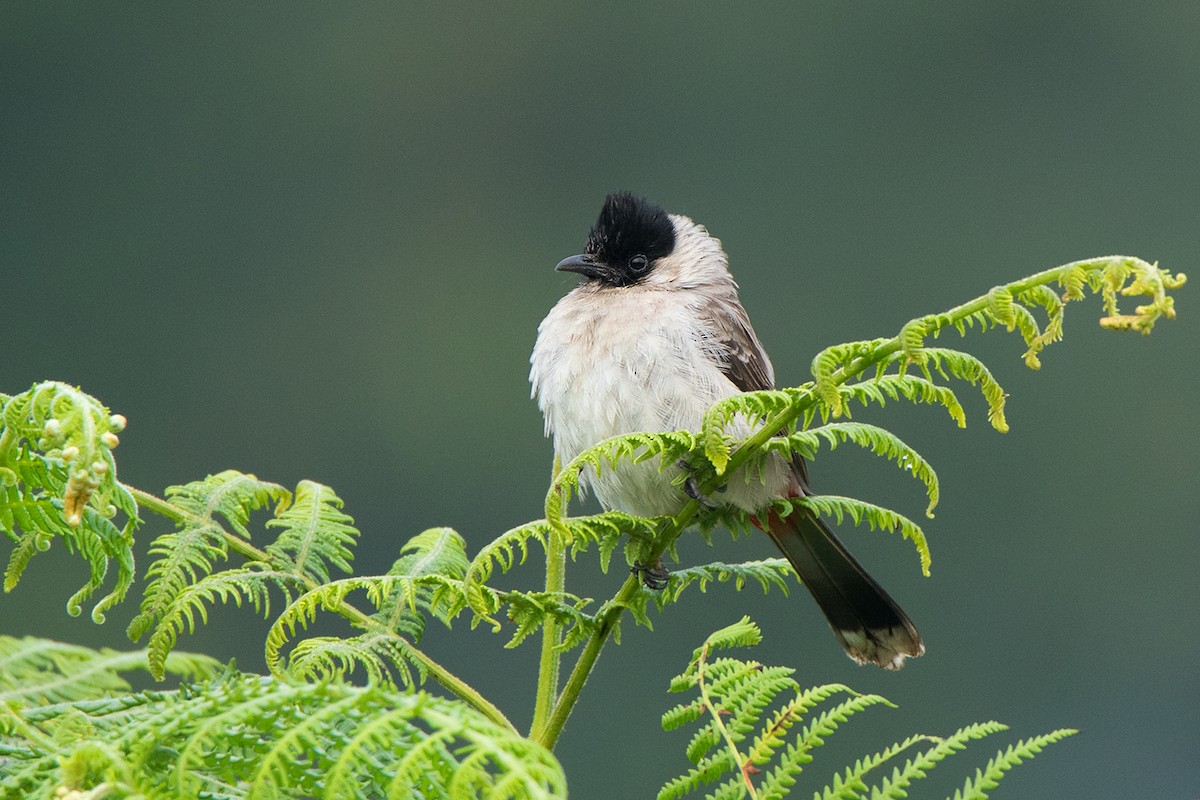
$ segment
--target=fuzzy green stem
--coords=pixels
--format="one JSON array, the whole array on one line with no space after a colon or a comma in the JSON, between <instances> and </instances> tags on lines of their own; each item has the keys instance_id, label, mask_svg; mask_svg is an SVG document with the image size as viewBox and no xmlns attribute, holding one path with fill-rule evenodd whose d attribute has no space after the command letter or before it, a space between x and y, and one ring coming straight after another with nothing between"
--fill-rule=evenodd
<instances>
[{"instance_id":1,"label":"fuzzy green stem","mask_svg":"<svg viewBox=\"0 0 1200 800\"><path fill-rule=\"evenodd\" d=\"M554 748L566 722L605 644L625 607L640 590L638 577L634 574L627 578L619 591L607 605L607 610L601 614L596 628L588 639L567 680L545 726L531 738L548 749Z\"/></svg>"},{"instance_id":2,"label":"fuzzy green stem","mask_svg":"<svg viewBox=\"0 0 1200 800\"><path fill-rule=\"evenodd\" d=\"M16 431L11 427L5 426L0 432L0 457L7 453L16 437Z\"/></svg>"},{"instance_id":3,"label":"fuzzy green stem","mask_svg":"<svg viewBox=\"0 0 1200 800\"><path fill-rule=\"evenodd\" d=\"M498 708L467 683L409 642L409 652L422 666L427 674L446 689L502 727L515 732L516 728ZM136 500L140 508L146 509L177 522L190 521L203 522L184 509L166 500L131 486L122 484ZM250 561L274 564L273 559L267 552L232 534L225 532L226 545L232 550ZM367 628L378 625L365 613L344 600L333 610L357 626ZM319 584L309 576L297 575L298 580L302 581L308 590L319 589Z\"/></svg>"},{"instance_id":4,"label":"fuzzy green stem","mask_svg":"<svg viewBox=\"0 0 1200 800\"><path fill-rule=\"evenodd\" d=\"M706 680L707 659L710 653L709 647L706 643L702 657L698 660L696 681L703 704L708 711L713 720L714 725L721 735L740 773L751 800L758 800L758 795L756 789L751 780L747 768L751 766L747 757L742 755L738 749L729 730L721 716L721 709L717 708L713 702Z\"/></svg>"},{"instance_id":5,"label":"fuzzy green stem","mask_svg":"<svg viewBox=\"0 0 1200 800\"><path fill-rule=\"evenodd\" d=\"M561 659L561 654L556 651L560 638L560 625L551 617L547 617L543 625L543 634L539 668L539 675L533 720L529 737L535 740L539 739L549 719L557 697ZM547 593L561 593L565 590L566 544L560 533L552 528L548 537L546 556L547 560L545 589Z\"/></svg>"},{"instance_id":6,"label":"fuzzy green stem","mask_svg":"<svg viewBox=\"0 0 1200 800\"><path fill-rule=\"evenodd\" d=\"M555 618L547 617L543 624L542 641L537 689L530 738L535 740L541 736L557 698L562 653L556 651L560 638L560 628ZM546 552L546 575L545 588L547 593L561 593L565 591L566 541L558 530L552 528L548 538ZM561 469L561 460L555 455L552 468L552 483L557 479Z\"/></svg>"}]
</instances>

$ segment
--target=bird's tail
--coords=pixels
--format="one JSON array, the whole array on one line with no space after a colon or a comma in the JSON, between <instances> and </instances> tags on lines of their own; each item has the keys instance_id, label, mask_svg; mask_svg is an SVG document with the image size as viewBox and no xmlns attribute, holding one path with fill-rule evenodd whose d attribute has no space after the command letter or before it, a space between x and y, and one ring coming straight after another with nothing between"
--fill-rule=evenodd
<instances>
[{"instance_id":1,"label":"bird's tail","mask_svg":"<svg viewBox=\"0 0 1200 800\"><path fill-rule=\"evenodd\" d=\"M756 518L754 523L767 533L790 562L826 617L837 638L850 658L861 664L873 663L894 671L902 667L906 657L923 655L924 646L919 633L908 617L846 549L827 526L808 509L798 507L784 519L772 510L766 519Z\"/></svg>"}]
</instances>

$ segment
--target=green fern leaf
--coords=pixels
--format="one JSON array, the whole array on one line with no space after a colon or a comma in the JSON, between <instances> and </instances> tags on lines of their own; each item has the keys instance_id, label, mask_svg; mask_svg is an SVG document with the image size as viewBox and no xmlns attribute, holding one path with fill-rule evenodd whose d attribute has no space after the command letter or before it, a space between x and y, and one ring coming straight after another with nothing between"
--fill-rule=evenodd
<instances>
[{"instance_id":1,"label":"green fern leaf","mask_svg":"<svg viewBox=\"0 0 1200 800\"><path fill-rule=\"evenodd\" d=\"M964 750L967 743L1007 729L1005 725L995 722L987 722L974 724L963 728L946 738L937 740L934 745L923 752L918 756L907 761L903 768L894 770L893 774L876 786L871 793L871 798L884 798L903 797L906 793L906 789L915 781L923 778L946 757Z\"/></svg>"},{"instance_id":2,"label":"green fern leaf","mask_svg":"<svg viewBox=\"0 0 1200 800\"><path fill-rule=\"evenodd\" d=\"M660 610L678 601L684 590L694 585L702 592L706 592L709 582L727 583L731 581L739 592L749 580L757 582L765 594L774 585L786 594L796 577L794 571L785 559L777 558L732 564L717 562L699 566L674 570L669 575L667 586L653 597Z\"/></svg>"},{"instance_id":3,"label":"green fern leaf","mask_svg":"<svg viewBox=\"0 0 1200 800\"><path fill-rule=\"evenodd\" d=\"M208 621L208 607L232 602L239 607L245 602L265 618L270 616L270 588L274 586L281 590L287 602L291 602L293 591L302 588L301 578L292 572L280 572L261 562L252 562L243 568L220 571L206 576L195 583L183 587L157 619L148 643L149 669L156 678L161 679L167 658L183 632L195 632L198 618L202 624Z\"/></svg>"},{"instance_id":4,"label":"green fern leaf","mask_svg":"<svg viewBox=\"0 0 1200 800\"><path fill-rule=\"evenodd\" d=\"M401 575L346 578L326 584L302 594L289 604L274 621L268 633L266 645L266 662L272 674L281 677L293 674L291 664L285 670L282 651L299 630L307 629L315 620L320 611L339 612L345 607L344 601L351 592L364 591L371 602L384 613L357 618L356 624L367 629L372 638L359 637L344 646L327 637L310 638L303 652L304 664L296 667L307 677L343 674L356 660L373 676L386 675L392 667L399 669L401 680L407 683L409 674L403 661L389 661L394 655L406 660L412 649L406 644L386 645L379 639L418 640L424 630L424 616L417 611L417 600L423 595L418 586L423 580ZM425 576L424 583L446 579L436 576Z\"/></svg>"},{"instance_id":5,"label":"green fern leaf","mask_svg":"<svg viewBox=\"0 0 1200 800\"><path fill-rule=\"evenodd\" d=\"M198 523L212 523L218 515L242 538L249 540L252 536L247 528L250 512L272 504L276 504L276 516L280 515L291 503L291 494L283 487L276 484L259 480L253 475L241 473L233 470L227 470L215 475L208 476L204 480L167 488L166 497L178 507L191 514Z\"/></svg>"},{"instance_id":6,"label":"green fern leaf","mask_svg":"<svg viewBox=\"0 0 1200 800\"><path fill-rule=\"evenodd\" d=\"M870 693L854 696L817 715L797 736L796 741L779 752L777 765L764 775L760 783L760 795L764 798L783 797L795 783L804 766L812 761L811 751L825 743L825 739L831 735L853 715L869 707L880 704L892 706L885 698Z\"/></svg>"},{"instance_id":7,"label":"green fern leaf","mask_svg":"<svg viewBox=\"0 0 1200 800\"><path fill-rule=\"evenodd\" d=\"M1079 732L1073 729L1061 729L1043 735L1022 740L997 753L982 770L977 770L974 778L967 780L963 788L955 792L952 800L987 800L990 791L996 788L1004 775L1014 767L1041 752L1045 746L1062 740Z\"/></svg>"},{"instance_id":8,"label":"green fern leaf","mask_svg":"<svg viewBox=\"0 0 1200 800\"><path fill-rule=\"evenodd\" d=\"M1005 400L1007 395L988 369L979 359L965 352L943 348L925 348L922 352L944 377L947 373L974 385L978 384L981 392L988 404L988 422L998 431L1003 433L1009 430L1004 413Z\"/></svg>"},{"instance_id":9,"label":"green fern leaf","mask_svg":"<svg viewBox=\"0 0 1200 800\"><path fill-rule=\"evenodd\" d=\"M286 675L295 680L312 682L348 680L355 670L361 668L370 684L412 686L423 683L427 677L426 665L417 656L409 641L389 631L374 631L351 637L309 637L298 641L288 655Z\"/></svg>"},{"instance_id":10,"label":"green fern leaf","mask_svg":"<svg viewBox=\"0 0 1200 800\"><path fill-rule=\"evenodd\" d=\"M25 569L34 556L49 549L52 537L36 530L19 533L14 532L11 536L17 544L10 556L5 573L4 590L8 592L15 588Z\"/></svg>"},{"instance_id":11,"label":"green fern leaf","mask_svg":"<svg viewBox=\"0 0 1200 800\"><path fill-rule=\"evenodd\" d=\"M97 650L34 637L18 638L0 635L0 706L10 703L25 705L44 705L113 696L130 692L131 687L121 674L146 669L146 651L122 652L105 649ZM208 679L219 673L222 667L217 661L206 656L177 652L164 663L164 672L193 679Z\"/></svg>"},{"instance_id":12,"label":"green fern leaf","mask_svg":"<svg viewBox=\"0 0 1200 800\"><path fill-rule=\"evenodd\" d=\"M417 692L399 693L380 686L354 687L334 681L294 684L221 670L212 660L173 653L168 662L172 671L202 680L175 690L131 693L120 673L145 666L145 654L94 651L41 640L0 638L0 692L7 692L0 704L0 797L52 797L74 792L117 797L205 797L251 800L303 797L324 800L406 798L431 787L440 796L548 800L566 797L565 777L550 752L459 702Z\"/></svg>"},{"instance_id":13,"label":"green fern leaf","mask_svg":"<svg viewBox=\"0 0 1200 800\"><path fill-rule=\"evenodd\" d=\"M670 467L687 457L697 446L697 435L686 430L660 433L637 433L614 437L586 449L561 469L552 484L546 498L546 519L550 525L560 530L564 537L570 536L564 521L570 501L581 489L583 481L605 469L615 469L619 462L639 463L658 457L663 468Z\"/></svg>"},{"instance_id":14,"label":"green fern leaf","mask_svg":"<svg viewBox=\"0 0 1200 800\"><path fill-rule=\"evenodd\" d=\"M856 760L853 766L847 767L843 773L836 774L831 782L814 800L863 800L870 788L865 781L866 775L919 743L929 741L937 741L936 737L924 735L913 735L870 756Z\"/></svg>"},{"instance_id":15,"label":"green fern leaf","mask_svg":"<svg viewBox=\"0 0 1200 800\"><path fill-rule=\"evenodd\" d=\"M581 644L596 628L596 619L583 611L593 600L564 593L546 592L513 592L500 593L499 600L509 606L508 617L517 627L505 648L515 648L545 625L548 619L558 623L561 639L555 647L556 652L565 652Z\"/></svg>"},{"instance_id":16,"label":"green fern leaf","mask_svg":"<svg viewBox=\"0 0 1200 800\"><path fill-rule=\"evenodd\" d=\"M410 667L416 666L423 681L425 666L416 658L410 642L419 641L424 632L425 614L432 614L447 624L467 605L462 580L469 566L462 537L450 528L434 528L416 535L402 547L402 554L387 575L349 578L326 583L304 593L292 600L272 625L267 637L266 658L271 673L311 679L344 675L359 665L374 679L387 679L393 669L406 686L412 679ZM320 611L348 614L355 625L365 630L364 635L345 640L319 636L299 642L284 670L282 651L299 629L308 629ZM345 602L348 594L362 590L377 612L369 616L352 610Z\"/></svg>"},{"instance_id":17,"label":"green fern leaf","mask_svg":"<svg viewBox=\"0 0 1200 800\"><path fill-rule=\"evenodd\" d=\"M119 510L131 518L137 518L137 509L130 493L115 480L116 468L111 452L119 443L118 433L124 430L126 420L119 415L112 415L104 405L78 388L57 381L47 381L35 385L28 391L12 396L5 396L0 411L0 475L12 476L15 462L21 461L23 450L46 458L60 476L53 495L62 502L62 516L67 525L75 527L82 523L84 510L89 507L108 518Z\"/></svg>"},{"instance_id":18,"label":"green fern leaf","mask_svg":"<svg viewBox=\"0 0 1200 800\"><path fill-rule=\"evenodd\" d=\"M344 503L329 486L306 480L298 484L291 504L266 523L266 527L282 529L277 538L265 550L279 564L292 564L291 571L319 583L328 582L331 565L346 573L351 573L352 548L360 532L352 526L353 519L340 511Z\"/></svg>"},{"instance_id":19,"label":"green fern leaf","mask_svg":"<svg viewBox=\"0 0 1200 800\"><path fill-rule=\"evenodd\" d=\"M921 528L910 519L892 510L852 498L833 495L813 495L808 497L783 499L775 502L772 507L782 516L790 515L794 506L803 506L816 514L833 517L839 525L848 516L856 526L866 523L871 530L879 529L889 532L900 532L902 536L912 542L918 553L922 572L926 576L930 575L931 556L927 541Z\"/></svg>"},{"instance_id":20,"label":"green fern leaf","mask_svg":"<svg viewBox=\"0 0 1200 800\"><path fill-rule=\"evenodd\" d=\"M766 765L786 742L786 738L791 729L799 722L803 720L812 709L836 695L843 694L858 696L853 690L843 684L828 684L801 691L797 690L795 696L779 708L764 724L762 732L752 743L747 752L747 762L760 766Z\"/></svg>"},{"instance_id":21,"label":"green fern leaf","mask_svg":"<svg viewBox=\"0 0 1200 800\"><path fill-rule=\"evenodd\" d=\"M572 560L594 543L598 546L601 570L607 574L612 555L624 540L626 544L625 559L629 566L642 562L642 552L653 543L657 535L670 518L666 517L640 517L617 511L608 511L597 515L569 518L562 521L571 545Z\"/></svg>"},{"instance_id":22,"label":"green fern leaf","mask_svg":"<svg viewBox=\"0 0 1200 800\"><path fill-rule=\"evenodd\" d=\"M771 440L765 447L768 451L788 453L793 450L810 459L815 457L820 441L824 440L832 451L842 442L851 442L893 462L922 482L925 487L929 502L926 513L930 518L939 498L939 487L936 473L928 462L916 451L895 435L885 429L869 424L853 422L832 422L809 430L796 432L784 438Z\"/></svg>"},{"instance_id":23,"label":"green fern leaf","mask_svg":"<svg viewBox=\"0 0 1200 800\"><path fill-rule=\"evenodd\" d=\"M150 548L151 555L156 557L146 573L150 579L145 590L140 612L131 622L127 632L132 641L136 641L159 622L187 586L198 582L212 572L215 562L228 559L227 531L218 516L243 539L251 538L247 526L250 512L274 502L280 511L287 506L291 496L283 487L234 471L226 471L197 482L168 488L166 493L169 500L188 515L179 525L177 531L158 537Z\"/></svg>"},{"instance_id":24,"label":"green fern leaf","mask_svg":"<svg viewBox=\"0 0 1200 800\"><path fill-rule=\"evenodd\" d=\"M0 530L17 545L11 554L5 573L4 590L13 590L32 557L49 549L55 537L60 537L69 551L80 553L89 564L90 580L68 600L67 610L73 617L81 613L81 606L105 581L113 564L117 566L115 587L93 606L92 619L101 624L107 610L124 598L134 579L133 531L139 521L135 514L128 517L123 529L116 526L109 515L86 503L76 514L79 524L71 525L64 516L62 496L66 493L68 479L63 462L22 450L0 473L9 475L10 483L0 482Z\"/></svg>"},{"instance_id":25,"label":"green fern leaf","mask_svg":"<svg viewBox=\"0 0 1200 800\"><path fill-rule=\"evenodd\" d=\"M762 800L779 800L790 793L816 750L851 717L872 706L893 705L878 695L856 693L839 683L800 691L791 676L793 671L730 657L711 658L717 648L752 645L761 638L754 624L744 617L739 623L717 632L695 651L687 669L671 682L670 691L695 691L697 698L666 711L662 720L665 731L701 721L684 751L692 766L684 774L667 782L657 795L664 800L707 790L709 798L758 798ZM815 793L816 800L879 800L906 797L912 784L924 778L949 755L962 751L968 743L1006 729L997 722L968 725L946 738L915 735L853 762L852 766L834 774L832 782ZM1057 731L1042 737L1023 741L998 754L953 800L982 799L1008 769L1074 731ZM871 786L868 775L922 742L932 744Z\"/></svg>"},{"instance_id":26,"label":"green fern leaf","mask_svg":"<svg viewBox=\"0 0 1200 800\"><path fill-rule=\"evenodd\" d=\"M451 528L441 527L427 530L411 538L401 549L402 555L388 572L389 576L411 579L394 584L399 593L376 603L379 613L374 617L391 630L407 630L418 639L423 631L423 619L420 612L427 611L447 624L465 607L466 599L462 590L462 581L470 566L463 537ZM430 581L415 580L426 577L435 579Z\"/></svg>"},{"instance_id":27,"label":"green fern leaf","mask_svg":"<svg viewBox=\"0 0 1200 800\"><path fill-rule=\"evenodd\" d=\"M705 413L701 436L705 457L713 466L717 475L724 475L736 438L728 430L736 424L745 431L758 426L769 417L814 402L813 396L809 393L799 393L793 390L765 390L735 395L717 402Z\"/></svg>"},{"instance_id":28,"label":"green fern leaf","mask_svg":"<svg viewBox=\"0 0 1200 800\"><path fill-rule=\"evenodd\" d=\"M545 550L551 526L544 520L537 520L507 531L482 548L468 566L464 580L469 585L484 583L491 578L494 570L498 565L502 573L506 573L516 565L525 563L528 557L530 540L537 542Z\"/></svg>"},{"instance_id":29,"label":"green fern leaf","mask_svg":"<svg viewBox=\"0 0 1200 800\"><path fill-rule=\"evenodd\" d=\"M965 412L954 392L947 387L938 385L927 379L911 375L886 374L862 381L844 384L837 388L847 405L851 401L866 405L873 403L884 405L887 399L897 400L902 398L911 402L943 406L960 429L966 426Z\"/></svg>"}]
</instances>

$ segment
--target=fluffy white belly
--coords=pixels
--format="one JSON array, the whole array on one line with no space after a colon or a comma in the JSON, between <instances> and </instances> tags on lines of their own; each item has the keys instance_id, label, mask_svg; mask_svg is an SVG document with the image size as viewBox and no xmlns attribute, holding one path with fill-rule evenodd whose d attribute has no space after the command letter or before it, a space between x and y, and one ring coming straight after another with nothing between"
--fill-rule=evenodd
<instances>
[{"instance_id":1,"label":"fluffy white belly","mask_svg":"<svg viewBox=\"0 0 1200 800\"><path fill-rule=\"evenodd\" d=\"M603 298L574 292L561 300L542 323L531 361L531 381L555 448L564 465L588 447L613 436L642 431L699 430L706 410L716 401L739 391L716 366L715 342L693 310L674 293L663 292L661 298L642 293L635 298L611 292ZM673 484L680 467L653 459L641 464L619 463L615 470L604 468L599 475L586 472L584 479L605 507L645 516L676 513L688 498L680 486ZM787 464L775 457L751 478L735 473L730 479L728 490L711 499L754 511L785 492L789 477Z\"/></svg>"}]
</instances>

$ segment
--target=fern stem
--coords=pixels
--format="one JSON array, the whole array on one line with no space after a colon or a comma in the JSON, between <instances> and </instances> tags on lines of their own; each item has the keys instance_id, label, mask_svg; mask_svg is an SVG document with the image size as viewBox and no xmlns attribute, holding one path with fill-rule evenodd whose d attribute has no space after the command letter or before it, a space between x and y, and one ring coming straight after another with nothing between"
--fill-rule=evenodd
<instances>
[{"instance_id":1,"label":"fern stem","mask_svg":"<svg viewBox=\"0 0 1200 800\"><path fill-rule=\"evenodd\" d=\"M1019 295L1040 286L1062 281L1070 273L1079 269L1089 272L1096 272L1123 261L1141 261L1128 256L1114 255L1077 261L1048 269L998 287L981 296L941 313L920 318L923 335L927 336L962 321L987 308L992 301L992 292L1002 289L1013 295ZM885 357L903 349L902 333L870 353L856 357L847 365L836 370L832 376L835 384L840 384L862 373Z\"/></svg>"},{"instance_id":2,"label":"fern stem","mask_svg":"<svg viewBox=\"0 0 1200 800\"><path fill-rule=\"evenodd\" d=\"M4 457L12 445L17 436L14 427L5 425L0 433L0 457Z\"/></svg>"},{"instance_id":3,"label":"fern stem","mask_svg":"<svg viewBox=\"0 0 1200 800\"><path fill-rule=\"evenodd\" d=\"M447 690L473 707L497 724L515 733L517 729L498 708L472 687L410 642L406 642L411 655L422 665L426 673ZM191 521L204 522L186 510L164 499L126 484L121 485L134 497L139 507L146 509L177 522ZM267 552L256 547L238 536L225 532L224 537L228 547L249 561L265 563L277 567L281 566ZM368 615L343 599L333 611L357 626L368 629L377 625ZM297 574L296 578L310 590L318 589L320 584L307 575Z\"/></svg>"},{"instance_id":4,"label":"fern stem","mask_svg":"<svg viewBox=\"0 0 1200 800\"><path fill-rule=\"evenodd\" d=\"M542 640L537 688L530 738L536 740L541 736L557 698L561 658L561 654L555 651L560 639L559 627L554 617L547 617L543 623ZM546 576L545 587L547 593L561 593L565 591L566 541L559 531L552 528L549 534L546 549ZM551 482L556 481L561 470L561 462L557 454L553 460Z\"/></svg>"},{"instance_id":5,"label":"fern stem","mask_svg":"<svg viewBox=\"0 0 1200 800\"><path fill-rule=\"evenodd\" d=\"M560 640L560 626L552 616L548 616L543 623L542 641L536 699L530 734L531 739L538 740L546 726L557 697L561 659L561 655L556 649ZM545 588L547 593L561 593L565 591L566 549L565 541L558 530L552 528L548 537L546 552L546 579Z\"/></svg>"},{"instance_id":6,"label":"fern stem","mask_svg":"<svg viewBox=\"0 0 1200 800\"><path fill-rule=\"evenodd\" d=\"M634 574L627 578L619 591L607 605L607 610L600 615L597 627L589 637L569 676L557 701L545 725L540 731L531 734L530 738L547 748L553 750L565 724L605 644L624 609L640 589L638 577Z\"/></svg>"},{"instance_id":7,"label":"fern stem","mask_svg":"<svg viewBox=\"0 0 1200 800\"><path fill-rule=\"evenodd\" d=\"M140 509L144 508L176 522L190 521L199 524L205 524L206 521L169 501L126 484L121 484L135 499ZM240 537L225 532L224 536L227 547L248 560L272 564L272 559L268 554ZM312 585L308 588L315 588L315 584L304 576L297 577Z\"/></svg>"},{"instance_id":8,"label":"fern stem","mask_svg":"<svg viewBox=\"0 0 1200 800\"><path fill-rule=\"evenodd\" d=\"M721 709L717 708L713 701L706 682L706 671L707 661L710 651L709 645L706 643L697 665L696 683L700 693L703 703L713 720L716 728L720 733L737 767L749 794L751 800L757 800L758 794L750 778L748 768L750 764L748 757L741 755L728 729L721 717Z\"/></svg>"}]
</instances>

